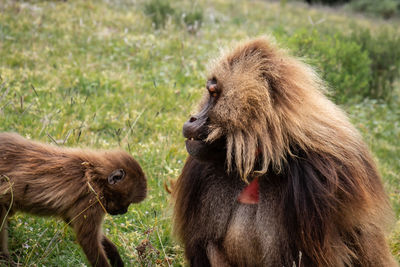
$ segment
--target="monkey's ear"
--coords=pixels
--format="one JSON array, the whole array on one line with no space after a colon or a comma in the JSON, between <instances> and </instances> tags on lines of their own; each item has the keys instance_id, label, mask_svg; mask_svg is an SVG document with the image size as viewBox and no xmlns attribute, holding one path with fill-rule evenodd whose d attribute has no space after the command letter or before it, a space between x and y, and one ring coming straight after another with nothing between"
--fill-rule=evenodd
<instances>
[{"instance_id":1,"label":"monkey's ear","mask_svg":"<svg viewBox=\"0 0 400 267\"><path fill-rule=\"evenodd\" d=\"M122 169L116 169L118 170L114 170L108 177L108 183L111 184L115 184L122 180L125 176L125 171Z\"/></svg>"}]
</instances>

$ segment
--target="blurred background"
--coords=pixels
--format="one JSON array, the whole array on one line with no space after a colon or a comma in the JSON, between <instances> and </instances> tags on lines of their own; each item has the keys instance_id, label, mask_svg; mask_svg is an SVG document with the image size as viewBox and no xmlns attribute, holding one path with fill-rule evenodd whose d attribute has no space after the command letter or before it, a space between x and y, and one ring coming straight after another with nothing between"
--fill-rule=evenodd
<instances>
[{"instance_id":1,"label":"blurred background","mask_svg":"<svg viewBox=\"0 0 400 267\"><path fill-rule=\"evenodd\" d=\"M129 213L117 217L105 216L104 231L117 246L127 266L184 266L183 249L171 235L171 200L163 185L170 178L177 178L187 154L180 129L204 91L208 62L217 56L221 49L243 39L266 35L273 38L292 55L299 57L314 67L330 86L330 98L346 111L372 151L379 166L396 218L389 240L393 254L400 260L400 10L400 0L311 0L307 1L215 0L181 1L163 0L95 0L44 1L0 0L0 131L15 131L26 137L61 146L93 147L105 149L119 147L130 152L142 165L149 179L149 197L141 204L131 206ZM73 232L57 219L41 218L18 214L10 222L10 249L14 260L24 266L86 266L87 260L76 242Z\"/></svg>"}]
</instances>

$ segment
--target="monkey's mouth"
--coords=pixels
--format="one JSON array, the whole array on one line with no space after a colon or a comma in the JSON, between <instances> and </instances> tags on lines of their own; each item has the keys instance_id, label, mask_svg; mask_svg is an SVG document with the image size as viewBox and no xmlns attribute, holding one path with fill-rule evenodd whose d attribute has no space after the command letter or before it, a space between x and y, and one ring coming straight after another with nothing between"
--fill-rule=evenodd
<instances>
[{"instance_id":1,"label":"monkey's mouth","mask_svg":"<svg viewBox=\"0 0 400 267\"><path fill-rule=\"evenodd\" d=\"M183 135L186 139L185 143L188 153L193 157L199 160L205 161L216 160L220 158L221 151L223 152L226 145L226 142L224 138L219 139L211 142L206 142L207 138L209 134L209 120L207 116L199 116L195 117L191 117L191 119L184 124L183 129Z\"/></svg>"},{"instance_id":2,"label":"monkey's mouth","mask_svg":"<svg viewBox=\"0 0 400 267\"><path fill-rule=\"evenodd\" d=\"M183 135L187 138L185 142L187 150L190 155L195 156L202 152L202 151L208 144L204 141L207 137L206 127L202 127L204 129L200 130L200 134L196 134L189 131L190 132L186 132L184 131Z\"/></svg>"},{"instance_id":3,"label":"monkey's mouth","mask_svg":"<svg viewBox=\"0 0 400 267\"><path fill-rule=\"evenodd\" d=\"M207 144L204 140L205 138L190 136L184 136L187 138L185 142L186 146L186 148L189 154L195 157L202 153L202 152L206 152L203 150L206 148Z\"/></svg>"},{"instance_id":4,"label":"monkey's mouth","mask_svg":"<svg viewBox=\"0 0 400 267\"><path fill-rule=\"evenodd\" d=\"M201 139L192 137L188 138L187 138L185 142L186 144L187 146L187 144L194 145L206 144L206 142Z\"/></svg>"},{"instance_id":5,"label":"monkey's mouth","mask_svg":"<svg viewBox=\"0 0 400 267\"><path fill-rule=\"evenodd\" d=\"M224 138L219 139L213 142L208 142L204 141L205 139L196 138L192 137L188 137L185 142L187 151L192 157L204 161L214 161L220 159L224 159L226 154L226 143Z\"/></svg>"},{"instance_id":6,"label":"monkey's mouth","mask_svg":"<svg viewBox=\"0 0 400 267\"><path fill-rule=\"evenodd\" d=\"M187 152L192 156L197 157L201 157L202 154L204 154L206 146L206 144L205 142L201 140L192 139L188 139L185 141Z\"/></svg>"}]
</instances>

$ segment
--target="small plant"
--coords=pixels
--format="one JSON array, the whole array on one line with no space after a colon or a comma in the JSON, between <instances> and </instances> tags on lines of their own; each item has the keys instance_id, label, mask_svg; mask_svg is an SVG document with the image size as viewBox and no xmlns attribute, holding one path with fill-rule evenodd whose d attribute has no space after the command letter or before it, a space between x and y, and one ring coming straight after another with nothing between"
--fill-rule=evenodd
<instances>
[{"instance_id":1,"label":"small plant","mask_svg":"<svg viewBox=\"0 0 400 267\"><path fill-rule=\"evenodd\" d=\"M369 29L358 29L352 34L351 39L361 46L362 50L366 52L371 60L370 66L371 74L371 78L369 81L369 91L364 93L364 96L377 99L382 99L388 101L390 100L393 94L395 81L400 73L400 38L397 33L392 32L387 29L382 29L375 37L371 33Z\"/></svg>"},{"instance_id":2,"label":"small plant","mask_svg":"<svg viewBox=\"0 0 400 267\"><path fill-rule=\"evenodd\" d=\"M289 38L289 43L298 54L309 59L311 64L317 67L322 73L323 77L333 89L333 95L336 101L342 103L352 99L357 101L365 98L378 99L386 101L390 101L393 95L394 89L394 84L400 73L400 37L394 32L384 28L375 35L372 35L369 29L354 26L355 30L349 36L337 33L334 36L316 31L302 30Z\"/></svg>"},{"instance_id":3,"label":"small plant","mask_svg":"<svg viewBox=\"0 0 400 267\"><path fill-rule=\"evenodd\" d=\"M169 2L164 0L151 0L144 5L144 13L151 18L153 26L157 29L164 28L168 20L168 19L172 18L174 23L176 23L176 25L185 27L189 33L196 33L200 28L203 22L203 10L198 7L190 11L186 11L185 9L175 9L171 6Z\"/></svg>"},{"instance_id":4,"label":"small plant","mask_svg":"<svg viewBox=\"0 0 400 267\"><path fill-rule=\"evenodd\" d=\"M400 1L396 0L382 0L378 1L374 0L355 0L357 1L352 1L350 5L352 9L356 10L357 11L369 13L374 14L381 16L385 18L389 18L400 14Z\"/></svg>"},{"instance_id":5,"label":"small plant","mask_svg":"<svg viewBox=\"0 0 400 267\"><path fill-rule=\"evenodd\" d=\"M203 12L201 9L197 9L195 10L187 13L183 12L182 15L182 21L189 33L196 33L200 28L202 24L203 20Z\"/></svg>"},{"instance_id":6,"label":"small plant","mask_svg":"<svg viewBox=\"0 0 400 267\"><path fill-rule=\"evenodd\" d=\"M359 45L355 42L344 38L340 33L333 36L329 35L322 35L316 31L302 30L289 38L289 45L292 45L294 50L298 50L298 55L306 57L312 65L316 66L318 70L322 73L323 79L327 81L329 85L333 90L333 97L337 102L342 103L362 97L368 89L370 76L371 78L370 67L371 63L367 53L363 51Z\"/></svg>"},{"instance_id":7,"label":"small plant","mask_svg":"<svg viewBox=\"0 0 400 267\"><path fill-rule=\"evenodd\" d=\"M171 17L175 12L168 1L160 0L151 0L144 5L144 10L145 14L151 18L153 25L156 29L163 28L164 28L167 21L169 17Z\"/></svg>"},{"instance_id":8,"label":"small plant","mask_svg":"<svg viewBox=\"0 0 400 267\"><path fill-rule=\"evenodd\" d=\"M312 4L317 3L329 5L336 5L346 3L350 1L351 0L305 0L307 3Z\"/></svg>"}]
</instances>

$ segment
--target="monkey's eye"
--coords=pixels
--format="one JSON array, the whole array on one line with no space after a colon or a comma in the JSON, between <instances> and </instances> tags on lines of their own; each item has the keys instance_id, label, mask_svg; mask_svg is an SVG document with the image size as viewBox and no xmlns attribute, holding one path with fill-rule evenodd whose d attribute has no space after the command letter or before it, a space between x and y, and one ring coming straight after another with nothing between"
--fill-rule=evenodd
<instances>
[{"instance_id":1,"label":"monkey's eye","mask_svg":"<svg viewBox=\"0 0 400 267\"><path fill-rule=\"evenodd\" d=\"M212 97L214 97L214 98L218 96L219 92L218 91L217 84L217 80L214 76L213 78L207 81L206 87Z\"/></svg>"},{"instance_id":2,"label":"monkey's eye","mask_svg":"<svg viewBox=\"0 0 400 267\"><path fill-rule=\"evenodd\" d=\"M108 179L108 183L111 184L115 184L122 180L125 176L125 171L122 169L116 169L118 170L114 170L109 176Z\"/></svg>"}]
</instances>

